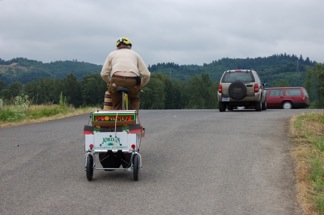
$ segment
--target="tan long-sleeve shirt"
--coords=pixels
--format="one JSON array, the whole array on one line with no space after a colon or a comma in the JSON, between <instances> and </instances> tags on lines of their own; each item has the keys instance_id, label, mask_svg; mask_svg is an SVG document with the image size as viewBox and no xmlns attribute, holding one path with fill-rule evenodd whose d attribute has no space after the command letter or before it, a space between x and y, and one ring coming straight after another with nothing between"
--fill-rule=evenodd
<instances>
[{"instance_id":1,"label":"tan long-sleeve shirt","mask_svg":"<svg viewBox=\"0 0 324 215\"><path fill-rule=\"evenodd\" d=\"M150 73L140 55L138 54L134 51L130 49L118 49L114 51L111 52L107 57L102 68L101 75L102 79L108 83L109 83L110 79L116 71L117 72L134 73L142 78L141 85L141 87L144 87L148 82L150 78Z\"/></svg>"}]
</instances>

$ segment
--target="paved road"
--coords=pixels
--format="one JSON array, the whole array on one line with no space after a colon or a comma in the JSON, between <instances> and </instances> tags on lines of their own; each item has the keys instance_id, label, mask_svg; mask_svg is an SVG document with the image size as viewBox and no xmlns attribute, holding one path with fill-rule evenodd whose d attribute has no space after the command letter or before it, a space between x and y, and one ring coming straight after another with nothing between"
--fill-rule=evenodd
<instances>
[{"instance_id":1,"label":"paved road","mask_svg":"<svg viewBox=\"0 0 324 215\"><path fill-rule=\"evenodd\" d=\"M88 114L55 121L0 129L0 214L142 214L158 215L169 214L218 214L235 215L239 214L296 215L301 214L295 199L295 182L293 165L289 150L292 146L287 137L289 117L306 110L268 110L263 112L247 111L238 111L221 113L216 110L141 110L140 115L142 124L146 129L146 135L142 143L141 152L143 159L143 169L138 182L133 182L131 172L113 172L95 171L93 182L88 182L84 172L83 125L88 124Z\"/></svg>"}]
</instances>

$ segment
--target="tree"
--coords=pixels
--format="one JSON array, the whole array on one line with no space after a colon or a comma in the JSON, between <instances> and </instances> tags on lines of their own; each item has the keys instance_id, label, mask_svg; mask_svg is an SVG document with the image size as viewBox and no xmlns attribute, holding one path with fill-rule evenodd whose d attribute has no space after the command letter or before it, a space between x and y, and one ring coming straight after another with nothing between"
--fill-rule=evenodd
<instances>
[{"instance_id":1,"label":"tree","mask_svg":"<svg viewBox=\"0 0 324 215\"><path fill-rule=\"evenodd\" d=\"M12 83L9 87L10 97L13 98L21 94L23 86L20 82L16 82Z\"/></svg>"},{"instance_id":2,"label":"tree","mask_svg":"<svg viewBox=\"0 0 324 215\"><path fill-rule=\"evenodd\" d=\"M95 75L90 75L83 78L81 82L81 91L82 101L82 105L89 106L94 106L99 104L103 104L105 91L107 90L107 88L106 84L98 74L93 74Z\"/></svg>"},{"instance_id":3,"label":"tree","mask_svg":"<svg viewBox=\"0 0 324 215\"><path fill-rule=\"evenodd\" d=\"M62 88L62 80L46 79L42 79L40 80L39 80L27 83L24 88L24 93L29 96L34 104L42 104L55 103L59 103L59 96L63 89Z\"/></svg>"},{"instance_id":4,"label":"tree","mask_svg":"<svg viewBox=\"0 0 324 215\"><path fill-rule=\"evenodd\" d=\"M287 87L291 86L289 82L287 80L279 79L281 80L277 80L273 82L272 86L275 87Z\"/></svg>"},{"instance_id":5,"label":"tree","mask_svg":"<svg viewBox=\"0 0 324 215\"><path fill-rule=\"evenodd\" d=\"M140 95L141 101L141 108L146 109L164 109L165 107L165 88L162 76L161 74L152 74L149 82Z\"/></svg>"},{"instance_id":6,"label":"tree","mask_svg":"<svg viewBox=\"0 0 324 215\"><path fill-rule=\"evenodd\" d=\"M189 84L187 87L187 91L190 95L189 97L188 108L197 109L206 109L215 108L217 99L216 96L216 84L212 84L214 83L209 79L209 75L204 73L199 76L194 76L190 79Z\"/></svg>"},{"instance_id":7,"label":"tree","mask_svg":"<svg viewBox=\"0 0 324 215\"><path fill-rule=\"evenodd\" d=\"M316 64L312 69L308 68L305 83L305 87L309 94L312 102L316 108L324 108L324 64Z\"/></svg>"},{"instance_id":8,"label":"tree","mask_svg":"<svg viewBox=\"0 0 324 215\"><path fill-rule=\"evenodd\" d=\"M0 91L4 89L5 89L6 85L6 83L4 81L0 80ZM0 75L0 77L1 77L1 76Z\"/></svg>"},{"instance_id":9,"label":"tree","mask_svg":"<svg viewBox=\"0 0 324 215\"><path fill-rule=\"evenodd\" d=\"M316 74L318 85L317 89L317 93L318 97L317 96L318 107L320 108L324 108L324 64L317 64L314 69L314 70Z\"/></svg>"},{"instance_id":10,"label":"tree","mask_svg":"<svg viewBox=\"0 0 324 215\"><path fill-rule=\"evenodd\" d=\"M203 88L202 95L205 100L204 107L204 108L209 109L215 108L216 106L217 96L216 91L217 93L217 85L213 83L209 77L209 75L204 73L205 74L201 74L202 83L203 83L205 87Z\"/></svg>"},{"instance_id":11,"label":"tree","mask_svg":"<svg viewBox=\"0 0 324 215\"><path fill-rule=\"evenodd\" d=\"M81 99L81 95L80 86L78 82L76 77L71 73L63 80L63 96L65 96L67 100L67 103L73 105L73 106L78 107L80 106L82 102Z\"/></svg>"}]
</instances>

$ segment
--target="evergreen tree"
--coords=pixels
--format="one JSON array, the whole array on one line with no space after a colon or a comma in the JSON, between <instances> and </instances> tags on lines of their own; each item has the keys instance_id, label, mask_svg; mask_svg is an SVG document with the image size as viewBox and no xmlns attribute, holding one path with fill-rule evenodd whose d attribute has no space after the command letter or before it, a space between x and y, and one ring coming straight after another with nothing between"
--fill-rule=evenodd
<instances>
[{"instance_id":1,"label":"evergreen tree","mask_svg":"<svg viewBox=\"0 0 324 215\"><path fill-rule=\"evenodd\" d=\"M165 107L165 100L166 96L165 92L165 88L163 80L163 76L160 74L152 74L149 82L140 95L141 101L141 108L146 109L164 109Z\"/></svg>"},{"instance_id":2,"label":"evergreen tree","mask_svg":"<svg viewBox=\"0 0 324 215\"><path fill-rule=\"evenodd\" d=\"M190 79L189 84L189 88L187 88L188 92L190 91L189 101L188 106L188 108L197 109L206 109L215 108L217 99L216 94L216 84L212 84L214 83L209 79L209 75L207 74L202 74L199 76L194 76Z\"/></svg>"},{"instance_id":3,"label":"evergreen tree","mask_svg":"<svg viewBox=\"0 0 324 215\"><path fill-rule=\"evenodd\" d=\"M93 74L95 75L90 75L83 78L81 82L81 87L82 105L89 106L103 105L104 97L105 92L107 87L106 84L98 74Z\"/></svg>"},{"instance_id":4,"label":"evergreen tree","mask_svg":"<svg viewBox=\"0 0 324 215\"><path fill-rule=\"evenodd\" d=\"M79 107L82 103L80 87L80 85L78 82L76 77L71 73L63 80L63 96L65 96L68 104L70 104L76 107Z\"/></svg>"},{"instance_id":5,"label":"evergreen tree","mask_svg":"<svg viewBox=\"0 0 324 215\"><path fill-rule=\"evenodd\" d=\"M13 83L9 86L10 98L13 98L17 96L21 95L23 87L23 85L19 82L15 82Z\"/></svg>"},{"instance_id":6,"label":"evergreen tree","mask_svg":"<svg viewBox=\"0 0 324 215\"><path fill-rule=\"evenodd\" d=\"M312 69L308 69L307 72L305 83L305 87L309 94L312 104L317 108L324 108L324 64L316 64Z\"/></svg>"}]
</instances>

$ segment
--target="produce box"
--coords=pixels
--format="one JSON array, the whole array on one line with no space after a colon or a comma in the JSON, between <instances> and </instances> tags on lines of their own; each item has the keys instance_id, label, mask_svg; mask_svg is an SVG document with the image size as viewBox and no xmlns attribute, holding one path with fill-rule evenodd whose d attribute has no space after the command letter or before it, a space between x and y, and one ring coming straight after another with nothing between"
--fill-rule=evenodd
<instances>
[{"instance_id":1,"label":"produce box","mask_svg":"<svg viewBox=\"0 0 324 215\"><path fill-rule=\"evenodd\" d=\"M91 116L92 122L92 126L101 127L116 127L127 126L136 124L136 118L137 114L136 110L114 110L112 111L100 111L92 112Z\"/></svg>"}]
</instances>

